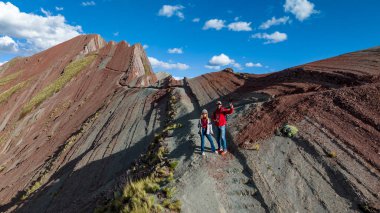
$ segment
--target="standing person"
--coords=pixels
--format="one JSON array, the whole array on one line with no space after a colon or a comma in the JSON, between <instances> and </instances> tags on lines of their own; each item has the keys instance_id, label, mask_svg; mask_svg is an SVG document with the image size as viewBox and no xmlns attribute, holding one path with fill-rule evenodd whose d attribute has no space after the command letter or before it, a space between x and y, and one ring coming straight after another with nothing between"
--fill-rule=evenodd
<instances>
[{"instance_id":1,"label":"standing person","mask_svg":"<svg viewBox=\"0 0 380 213\"><path fill-rule=\"evenodd\" d=\"M230 108L228 109L224 108L222 105L221 101L217 101L217 108L213 114L212 118L215 123L217 127L217 138L218 148L218 152L224 155L227 153L227 146L225 134L226 130L226 126L227 122L226 117L227 114L232 114L234 111L234 107L232 103L230 103Z\"/></svg>"},{"instance_id":2,"label":"standing person","mask_svg":"<svg viewBox=\"0 0 380 213\"><path fill-rule=\"evenodd\" d=\"M204 146L205 136L206 136L210 143L212 152L218 153L215 149L215 147L212 139L211 134L213 134L212 124L209 118L208 117L208 111L205 109L203 109L202 112L201 117L198 124L200 136L201 136L201 153L203 156L205 155L204 150Z\"/></svg>"}]
</instances>

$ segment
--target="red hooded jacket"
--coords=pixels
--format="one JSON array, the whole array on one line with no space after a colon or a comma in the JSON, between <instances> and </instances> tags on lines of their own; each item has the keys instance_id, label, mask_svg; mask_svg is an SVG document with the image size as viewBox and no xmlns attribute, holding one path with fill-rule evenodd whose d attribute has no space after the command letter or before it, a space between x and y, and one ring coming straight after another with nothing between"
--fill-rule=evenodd
<instances>
[{"instance_id":1,"label":"red hooded jacket","mask_svg":"<svg viewBox=\"0 0 380 213\"><path fill-rule=\"evenodd\" d=\"M215 120L216 120L216 125L219 127L226 125L227 121L226 120L226 115L228 114L232 114L234 112L234 108L231 108L227 109L223 107L219 108L221 109L216 109L216 110L213 114L212 119Z\"/></svg>"}]
</instances>

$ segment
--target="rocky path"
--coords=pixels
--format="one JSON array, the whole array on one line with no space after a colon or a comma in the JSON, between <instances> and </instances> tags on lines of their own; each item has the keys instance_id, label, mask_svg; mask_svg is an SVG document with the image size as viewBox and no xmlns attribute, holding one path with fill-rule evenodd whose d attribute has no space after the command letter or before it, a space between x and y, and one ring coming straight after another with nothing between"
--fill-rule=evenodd
<instances>
[{"instance_id":1,"label":"rocky path","mask_svg":"<svg viewBox=\"0 0 380 213\"><path fill-rule=\"evenodd\" d=\"M182 212L379 212L380 204L379 98L380 87L379 82L380 49L376 48L340 56L288 69L275 73L259 75L236 73L229 69L179 81L154 74L141 45L130 45L124 41L107 43L97 35L82 35L33 56L15 59L0 67L0 81L3 100L0 111L0 212L65 212L92 211L104 194L112 194L120 176L130 169L132 162L146 152L148 147L156 137L173 119L180 124L165 130L165 138L169 145L171 159L179 161L173 184L177 187L176 199L182 200ZM216 100L220 100L226 105L232 101L236 107L236 113L228 118L227 138L230 152L226 157L208 152L205 158L199 154L200 145L197 124L202 108L214 112ZM293 124L300 130L296 138L274 137L272 133L286 122ZM179 101L175 113L172 107L172 89ZM61 89L52 93L47 91L57 86ZM59 83L62 76L66 76L64 86ZM258 144L260 149L249 150ZM71 69L78 73L71 77ZM156 84L152 84L156 78L161 80ZM88 64L79 67L78 62ZM235 143L246 149L237 148Z\"/></svg>"},{"instance_id":2,"label":"rocky path","mask_svg":"<svg viewBox=\"0 0 380 213\"><path fill-rule=\"evenodd\" d=\"M177 122L182 123L184 126L173 133L174 137L170 138L169 144L171 144L171 157L180 159L181 163L176 173L177 179L175 184L177 189L177 197L183 202L182 212L266 212L267 208L263 202L261 196L252 180L252 176L244 161L236 148L231 146L231 152L224 156L219 155L211 152L209 143L206 140L206 156L200 156L200 138L198 134L197 124L201 109L190 93L184 88L176 88L176 93L180 96L180 100L177 118ZM214 143L216 147L217 145L214 137ZM229 141L230 145L233 142Z\"/></svg>"},{"instance_id":3,"label":"rocky path","mask_svg":"<svg viewBox=\"0 0 380 213\"><path fill-rule=\"evenodd\" d=\"M201 111L204 107L210 110L210 100L200 104L195 95L187 87L175 88L180 98L177 118L177 122L183 124L183 128L176 130L169 142L171 146L171 158L180 159L180 165L176 173L177 198L181 200L183 212L357 212L366 208L368 202L372 204L378 200L378 175L372 167L347 147L342 145L338 140L333 138L328 131L306 117L304 121L297 124L301 131L299 137L292 139L281 137L273 137L262 142L258 150L246 150L237 148L231 138L237 138L241 122L238 115L245 114L244 110L249 110L258 105L253 101L235 104L239 106L235 115L229 117L229 123L227 135L230 152L226 157L213 153L208 149L205 157L200 155L200 138L198 134L197 124ZM339 157L329 158L328 153L335 150ZM352 172L360 172L361 176L357 176ZM205 146L210 146L207 140ZM213 98L219 97L207 96Z\"/></svg>"}]
</instances>

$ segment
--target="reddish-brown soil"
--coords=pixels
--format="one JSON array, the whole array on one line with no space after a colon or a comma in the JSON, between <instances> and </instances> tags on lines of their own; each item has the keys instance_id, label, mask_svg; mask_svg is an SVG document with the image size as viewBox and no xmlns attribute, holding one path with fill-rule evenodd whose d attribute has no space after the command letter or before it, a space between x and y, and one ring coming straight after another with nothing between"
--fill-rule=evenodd
<instances>
[{"instance_id":1,"label":"reddish-brown soil","mask_svg":"<svg viewBox=\"0 0 380 213\"><path fill-rule=\"evenodd\" d=\"M241 132L234 141L243 147L272 136L275 130L286 122L295 123L301 120L306 116L317 119L322 126L333 132L336 137L349 145L380 170L380 60L380 47L367 50L348 54L288 69L281 72L262 75L236 74L226 71L206 74L188 81L189 86L201 105L212 111L214 107L214 101L218 99L223 100L226 106L228 102L235 102L244 100L263 103L251 109L250 113L241 115Z\"/></svg>"},{"instance_id":2,"label":"reddish-brown soil","mask_svg":"<svg viewBox=\"0 0 380 213\"><path fill-rule=\"evenodd\" d=\"M256 78L250 82L251 88L266 92L275 96L271 100L241 118L251 121L242 130L236 141L242 145L247 142L251 143L272 135L274 130L286 122L295 123L306 116L315 119L325 128L334 133L335 137L345 142L372 164L380 170L380 70L380 48L348 54L298 67L263 77L274 79L270 84L257 86L263 82L260 78Z\"/></svg>"},{"instance_id":3,"label":"reddish-brown soil","mask_svg":"<svg viewBox=\"0 0 380 213\"><path fill-rule=\"evenodd\" d=\"M1 168L0 177L0 206L5 205L0 209L1 213L20 202L23 195L29 195L34 185L41 185L47 183L49 178L54 173L51 169L60 167L55 164L71 157L63 153L68 151L69 147L75 143L95 118L99 117L96 113L110 104L117 104L117 101L111 101L115 93L120 94L123 89L122 85L135 87L148 86L155 81L155 77L141 45L130 46L124 42L119 43L111 42L107 43L98 35L82 35L30 57L15 59L1 67L0 78L6 77L13 73L22 72L18 77L0 87L0 94L22 81L28 81L27 85L19 90L0 105L0 164ZM65 68L71 61L84 57L89 54L97 55L95 60L91 63L58 92L44 101L25 116L21 116L21 108L34 96L45 87L54 81L63 73ZM150 103L156 99L149 99L148 91L146 95L140 102L150 107ZM122 96L136 96L130 91ZM106 136L116 138L116 134ZM61 164L60 168L64 166L67 162ZM82 147L82 151L87 150ZM111 108L110 112L115 109ZM133 110L133 106L129 110Z\"/></svg>"},{"instance_id":4,"label":"reddish-brown soil","mask_svg":"<svg viewBox=\"0 0 380 213\"><path fill-rule=\"evenodd\" d=\"M366 163L358 160L355 168L364 168L368 175L358 178L358 182L365 182L359 187L367 187L362 193L371 201L377 201L380 184L374 183L370 190L371 180L379 180L380 162L380 48L369 49L295 67L274 73L259 75L236 73L229 69L179 81L169 77L158 80L141 45L130 45L125 42L107 42L97 35L82 35L30 57L15 59L0 67L0 94L4 95L6 91L21 82L28 82L25 86L16 91L0 103L0 211L41 212L57 212L92 211L102 194L111 190L117 184L117 178L127 170L133 160L143 153L165 121L167 87L176 87L184 98L182 107L192 111L180 117L190 128L183 128L181 134L186 135L191 131L190 122L199 116L196 112L204 108L213 113L216 100L221 100L226 107L230 101L237 108L231 126L237 133L228 133L235 144L243 148L251 148L253 144L262 142L274 135L275 130L286 122L297 125L302 133L314 128L329 132L327 140L316 134L300 134L310 141L318 141L319 145L333 141L342 142L350 151L344 155L360 156ZM21 115L21 108L44 88L62 75L69 63L89 55L96 55L95 59L61 89L26 114ZM306 121L312 121L314 125L301 125ZM15 73L20 73L14 78L8 78ZM357 175L350 171L355 179ZM370 164L376 171L365 164Z\"/></svg>"},{"instance_id":5,"label":"reddish-brown soil","mask_svg":"<svg viewBox=\"0 0 380 213\"><path fill-rule=\"evenodd\" d=\"M192 79L187 80L187 84L201 108L205 108L212 112L215 108L216 100L221 100L227 108L230 101L235 104L237 115L229 125L235 132L231 137L236 145L248 149L253 149L256 143L269 143L275 134L276 130L286 123L296 125L300 131L298 140L306 140L310 143L328 147L335 147L335 150L328 149L324 151L326 156L331 151L346 153L352 157L338 160L334 163L342 166L360 182L353 184L360 193L359 197L369 203L372 208L380 209L378 204L380 189L379 179L380 167L380 48L373 48L367 50L351 53L269 74L259 75L232 73L227 70L219 72L206 74ZM361 162L364 171L369 171L369 173L358 174L358 168L355 161ZM363 192L360 187L369 187L371 193ZM316 126L323 134L312 132ZM304 123L313 123L313 128ZM341 144L336 147L330 144ZM343 160L353 161L342 163ZM365 163L356 159L363 159Z\"/></svg>"}]
</instances>

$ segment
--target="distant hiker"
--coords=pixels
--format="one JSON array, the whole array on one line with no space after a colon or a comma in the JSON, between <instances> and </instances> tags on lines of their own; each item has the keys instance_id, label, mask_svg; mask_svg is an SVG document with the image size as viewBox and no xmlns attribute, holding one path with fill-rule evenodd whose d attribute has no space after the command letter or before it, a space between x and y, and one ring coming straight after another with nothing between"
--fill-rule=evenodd
<instances>
[{"instance_id":1,"label":"distant hiker","mask_svg":"<svg viewBox=\"0 0 380 213\"><path fill-rule=\"evenodd\" d=\"M211 134L213 134L212 124L209 118L208 117L208 111L205 109L203 109L202 112L201 117L198 124L200 136L201 136L201 154L204 155L205 155L204 150L204 146L205 136L206 136L210 143L212 152L218 153L215 149L215 147L212 139Z\"/></svg>"},{"instance_id":2,"label":"distant hiker","mask_svg":"<svg viewBox=\"0 0 380 213\"><path fill-rule=\"evenodd\" d=\"M234 107L232 103L230 103L230 108L228 109L224 108L222 105L221 101L217 101L217 108L213 114L212 118L215 123L217 127L217 134L218 152L223 155L227 153L227 146L225 134L226 130L226 126L227 122L226 117L227 114L232 114L234 111Z\"/></svg>"}]
</instances>

